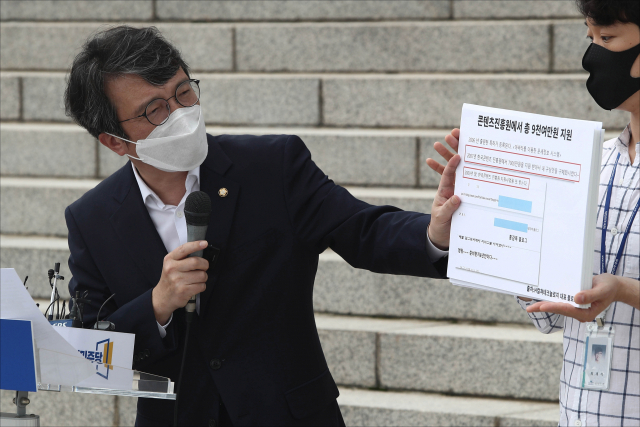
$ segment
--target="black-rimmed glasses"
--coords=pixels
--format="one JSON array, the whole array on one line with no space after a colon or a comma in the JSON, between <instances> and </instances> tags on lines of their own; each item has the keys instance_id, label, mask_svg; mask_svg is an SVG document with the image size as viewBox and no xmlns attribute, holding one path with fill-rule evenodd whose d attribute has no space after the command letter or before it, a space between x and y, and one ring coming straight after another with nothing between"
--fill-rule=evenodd
<instances>
[{"instance_id":1,"label":"black-rimmed glasses","mask_svg":"<svg viewBox=\"0 0 640 427\"><path fill-rule=\"evenodd\" d=\"M165 123L169 119L170 111L169 100L175 98L178 103L184 107L190 107L194 105L198 102L200 94L199 84L199 80L194 79L190 79L181 83L176 89L175 95L167 99L158 98L153 100L147 105L143 114L132 118L120 121L120 123L132 120L144 116L152 125L159 126Z\"/></svg>"}]
</instances>

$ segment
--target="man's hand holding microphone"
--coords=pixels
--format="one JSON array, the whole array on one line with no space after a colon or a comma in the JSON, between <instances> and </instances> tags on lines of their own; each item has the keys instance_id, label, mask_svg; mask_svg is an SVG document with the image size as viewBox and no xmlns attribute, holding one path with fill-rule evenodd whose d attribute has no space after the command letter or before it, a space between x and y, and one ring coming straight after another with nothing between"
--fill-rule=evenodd
<instances>
[{"instance_id":1,"label":"man's hand holding microphone","mask_svg":"<svg viewBox=\"0 0 640 427\"><path fill-rule=\"evenodd\" d=\"M165 325L175 310L185 306L189 300L195 295L202 292L206 289L206 283L208 276L206 272L209 267L209 262L205 259L197 256L189 257L192 253L201 251L207 247L207 241L194 241L183 244L165 256L160 280L152 292L152 302L156 319L159 324Z\"/></svg>"},{"instance_id":2,"label":"man's hand holding microphone","mask_svg":"<svg viewBox=\"0 0 640 427\"><path fill-rule=\"evenodd\" d=\"M209 223L212 207L210 197L204 191L194 191L186 198L184 211L187 229L187 242L167 254L164 259L161 279L152 292L152 302L156 319L160 325L165 325L169 320L174 310L186 306L187 316L187 322L190 322L196 307L196 301L195 296L205 290L208 277L209 261L203 257L204 251L208 246L205 237Z\"/></svg>"}]
</instances>

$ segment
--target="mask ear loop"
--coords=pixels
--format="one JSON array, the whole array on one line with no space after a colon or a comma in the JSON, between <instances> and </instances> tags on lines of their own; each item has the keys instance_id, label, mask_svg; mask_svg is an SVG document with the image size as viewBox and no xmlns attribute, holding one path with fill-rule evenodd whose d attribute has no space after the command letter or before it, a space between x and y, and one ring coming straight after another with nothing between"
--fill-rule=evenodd
<instances>
[{"instance_id":1,"label":"mask ear loop","mask_svg":"<svg viewBox=\"0 0 640 427\"><path fill-rule=\"evenodd\" d=\"M115 138L121 139L121 140L129 142L137 145L139 143L114 135L107 132L103 132ZM132 156L128 154L124 154L127 156L132 159L138 160L142 162L144 162L142 159Z\"/></svg>"}]
</instances>

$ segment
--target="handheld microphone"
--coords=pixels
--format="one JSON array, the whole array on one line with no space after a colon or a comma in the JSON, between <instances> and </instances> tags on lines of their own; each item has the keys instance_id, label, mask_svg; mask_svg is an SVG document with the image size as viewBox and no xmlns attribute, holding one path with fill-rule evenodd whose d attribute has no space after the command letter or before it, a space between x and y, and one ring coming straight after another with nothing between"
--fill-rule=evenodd
<instances>
[{"instance_id":1,"label":"handheld microphone","mask_svg":"<svg viewBox=\"0 0 640 427\"><path fill-rule=\"evenodd\" d=\"M210 197L204 191L197 191L190 194L186 199L184 212L187 226L187 241L190 242L204 240L209 222L210 215L212 210ZM185 309L190 317L195 310L196 304L195 294L186 305ZM199 250L188 256L203 257L203 250Z\"/></svg>"},{"instance_id":2,"label":"handheld microphone","mask_svg":"<svg viewBox=\"0 0 640 427\"><path fill-rule=\"evenodd\" d=\"M190 194L186 199L184 212L187 226L187 241L190 242L204 240L208 226L210 214L212 209L210 197L204 191L197 191ZM186 316L186 329L183 353L178 379L174 409L174 426L178 426L178 412L180 392L187 352L190 328L196 306L196 297L194 294L185 306ZM200 250L188 255L193 256L203 257L205 250Z\"/></svg>"}]
</instances>

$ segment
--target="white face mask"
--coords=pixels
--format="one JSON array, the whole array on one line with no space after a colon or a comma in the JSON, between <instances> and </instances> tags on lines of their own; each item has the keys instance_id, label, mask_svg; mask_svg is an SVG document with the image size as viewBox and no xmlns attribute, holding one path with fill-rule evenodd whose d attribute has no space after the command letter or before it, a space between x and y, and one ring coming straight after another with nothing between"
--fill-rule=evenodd
<instances>
[{"instance_id":1,"label":"white face mask","mask_svg":"<svg viewBox=\"0 0 640 427\"><path fill-rule=\"evenodd\" d=\"M135 142L109 134L115 137L137 145L136 150L139 158L128 156L166 172L190 171L203 163L208 153L208 146L205 125L200 105L195 105L191 107L186 107L175 110L164 124L156 127L146 138Z\"/></svg>"}]
</instances>

